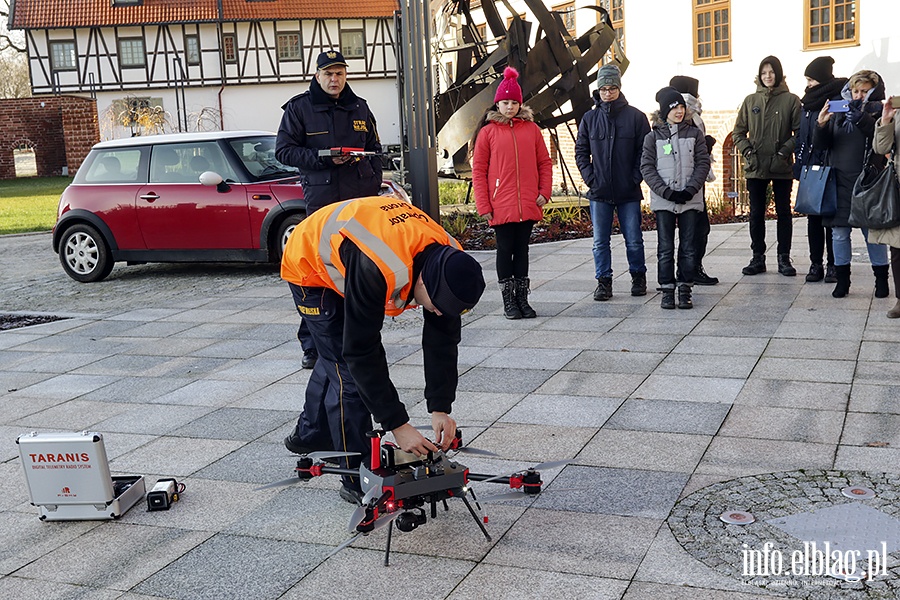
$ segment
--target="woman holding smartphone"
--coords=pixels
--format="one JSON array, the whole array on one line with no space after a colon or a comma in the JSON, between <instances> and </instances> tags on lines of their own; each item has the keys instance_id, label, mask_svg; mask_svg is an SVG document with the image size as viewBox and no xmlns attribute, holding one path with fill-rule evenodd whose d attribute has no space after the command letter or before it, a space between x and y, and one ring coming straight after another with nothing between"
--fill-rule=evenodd
<instances>
[{"instance_id":1,"label":"woman holding smartphone","mask_svg":"<svg viewBox=\"0 0 900 600\"><path fill-rule=\"evenodd\" d=\"M842 93L842 98L847 101L847 112L834 112L832 103L825 103L818 116L814 139L815 147L830 149L829 162L836 176L837 192L837 213L832 217L823 219L824 226L832 226L833 246L837 283L831 295L836 298L846 297L850 288L852 245L850 238L851 228L848 223L853 186L867 159L874 135L876 121L882 112L885 86L880 76L872 70L861 70L851 76ZM875 278L875 296L881 298L889 296L887 247L869 241L867 228L862 228Z\"/></svg>"}]
</instances>

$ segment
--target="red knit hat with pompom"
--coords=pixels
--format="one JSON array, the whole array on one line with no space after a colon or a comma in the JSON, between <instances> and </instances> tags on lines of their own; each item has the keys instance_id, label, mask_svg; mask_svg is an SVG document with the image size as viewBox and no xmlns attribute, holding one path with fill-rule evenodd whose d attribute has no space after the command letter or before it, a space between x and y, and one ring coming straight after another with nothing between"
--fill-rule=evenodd
<instances>
[{"instance_id":1,"label":"red knit hat with pompom","mask_svg":"<svg viewBox=\"0 0 900 600\"><path fill-rule=\"evenodd\" d=\"M521 104L523 101L523 96L521 88L517 81L519 75L518 71L511 67L507 67L504 71L504 77L498 88L494 99L494 103L504 100L512 100Z\"/></svg>"}]
</instances>

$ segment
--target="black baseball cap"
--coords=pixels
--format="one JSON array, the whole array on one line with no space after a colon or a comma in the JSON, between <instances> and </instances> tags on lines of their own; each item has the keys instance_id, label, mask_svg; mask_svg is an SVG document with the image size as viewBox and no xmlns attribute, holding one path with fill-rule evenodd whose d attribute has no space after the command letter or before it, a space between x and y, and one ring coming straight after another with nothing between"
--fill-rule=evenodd
<instances>
[{"instance_id":1,"label":"black baseball cap","mask_svg":"<svg viewBox=\"0 0 900 600\"><path fill-rule=\"evenodd\" d=\"M338 65L346 67L348 66L341 52L334 50L330 50L320 53L318 56L316 66L317 70L325 69L332 66Z\"/></svg>"}]
</instances>

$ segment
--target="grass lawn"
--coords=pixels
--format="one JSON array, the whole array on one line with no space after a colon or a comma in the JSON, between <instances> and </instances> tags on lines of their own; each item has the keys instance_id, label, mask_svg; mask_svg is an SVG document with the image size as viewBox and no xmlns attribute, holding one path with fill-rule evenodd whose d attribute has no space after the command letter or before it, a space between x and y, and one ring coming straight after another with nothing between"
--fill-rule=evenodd
<instances>
[{"instance_id":1,"label":"grass lawn","mask_svg":"<svg viewBox=\"0 0 900 600\"><path fill-rule=\"evenodd\" d=\"M50 230L55 223L59 196L73 178L57 176L59 177L23 178L0 181L0 234L19 233Z\"/></svg>"}]
</instances>

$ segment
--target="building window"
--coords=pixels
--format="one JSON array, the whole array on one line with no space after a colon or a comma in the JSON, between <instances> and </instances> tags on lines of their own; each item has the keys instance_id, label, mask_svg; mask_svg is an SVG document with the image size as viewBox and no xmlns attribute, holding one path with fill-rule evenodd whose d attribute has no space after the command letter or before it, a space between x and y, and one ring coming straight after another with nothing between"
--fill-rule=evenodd
<instances>
[{"instance_id":1,"label":"building window","mask_svg":"<svg viewBox=\"0 0 900 600\"><path fill-rule=\"evenodd\" d=\"M236 63L236 38L235 34L223 34L222 42L224 63Z\"/></svg>"},{"instance_id":2,"label":"building window","mask_svg":"<svg viewBox=\"0 0 900 600\"><path fill-rule=\"evenodd\" d=\"M624 0L598 0L598 5L605 9L609 15L616 38L624 53L625 47L625 37ZM616 59L615 46L611 46L604 58L603 62L608 63ZM599 22L603 17L598 13L597 17Z\"/></svg>"},{"instance_id":3,"label":"building window","mask_svg":"<svg viewBox=\"0 0 900 600\"><path fill-rule=\"evenodd\" d=\"M346 59L353 58L365 58L365 48L364 33L362 29L356 30L357 29L349 30L340 30L340 41L341 51Z\"/></svg>"},{"instance_id":4,"label":"building window","mask_svg":"<svg viewBox=\"0 0 900 600\"><path fill-rule=\"evenodd\" d=\"M562 20L564 26L570 35L575 36L575 6L574 2L552 7L552 11L559 14Z\"/></svg>"},{"instance_id":5,"label":"building window","mask_svg":"<svg viewBox=\"0 0 900 600\"><path fill-rule=\"evenodd\" d=\"M74 41L58 41L50 43L49 47L50 51L51 69L54 71L71 71L76 70L77 66L75 43Z\"/></svg>"},{"instance_id":6,"label":"building window","mask_svg":"<svg viewBox=\"0 0 900 600\"><path fill-rule=\"evenodd\" d=\"M805 49L815 49L829 47L853 45L858 44L857 29L857 4L855 0L805 0L804 18L805 22Z\"/></svg>"},{"instance_id":7,"label":"building window","mask_svg":"<svg viewBox=\"0 0 900 600\"><path fill-rule=\"evenodd\" d=\"M694 22L694 61L698 63L709 62L716 62L730 59L730 0L694 0L693 12Z\"/></svg>"},{"instance_id":8,"label":"building window","mask_svg":"<svg viewBox=\"0 0 900 600\"><path fill-rule=\"evenodd\" d=\"M119 40L119 58L120 66L124 68L143 68L146 63L146 58L143 38L123 38Z\"/></svg>"},{"instance_id":9,"label":"building window","mask_svg":"<svg viewBox=\"0 0 900 600\"><path fill-rule=\"evenodd\" d=\"M200 58L200 48L199 37L196 35L185 35L185 57L187 65L199 65L201 61Z\"/></svg>"},{"instance_id":10,"label":"building window","mask_svg":"<svg viewBox=\"0 0 900 600\"><path fill-rule=\"evenodd\" d=\"M277 52L279 61L297 61L301 59L300 42L300 37L299 33L282 33L277 35Z\"/></svg>"}]
</instances>

